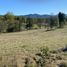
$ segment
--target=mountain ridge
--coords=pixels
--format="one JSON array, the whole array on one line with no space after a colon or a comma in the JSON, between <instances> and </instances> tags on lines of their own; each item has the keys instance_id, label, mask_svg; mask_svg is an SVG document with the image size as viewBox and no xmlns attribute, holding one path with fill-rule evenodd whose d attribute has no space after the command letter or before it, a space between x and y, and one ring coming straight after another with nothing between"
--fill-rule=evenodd
<instances>
[{"instance_id":1,"label":"mountain ridge","mask_svg":"<svg viewBox=\"0 0 67 67\"><path fill-rule=\"evenodd\" d=\"M34 18L48 18L53 15L43 14L44 15L36 14L27 14L29 15L24 15L25 17Z\"/></svg>"}]
</instances>

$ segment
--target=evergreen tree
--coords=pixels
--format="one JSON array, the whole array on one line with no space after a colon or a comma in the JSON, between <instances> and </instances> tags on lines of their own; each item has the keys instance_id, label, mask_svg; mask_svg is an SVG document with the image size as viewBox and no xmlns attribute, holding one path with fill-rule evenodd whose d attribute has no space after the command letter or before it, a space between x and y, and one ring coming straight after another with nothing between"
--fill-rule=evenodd
<instances>
[{"instance_id":1,"label":"evergreen tree","mask_svg":"<svg viewBox=\"0 0 67 67\"><path fill-rule=\"evenodd\" d=\"M33 24L32 23L32 18L27 18L26 21L26 29L30 29L28 30L32 29Z\"/></svg>"},{"instance_id":2,"label":"evergreen tree","mask_svg":"<svg viewBox=\"0 0 67 67\"><path fill-rule=\"evenodd\" d=\"M58 16L59 20L59 28L60 28L64 27L65 21L65 14L60 12L59 12Z\"/></svg>"}]
</instances>

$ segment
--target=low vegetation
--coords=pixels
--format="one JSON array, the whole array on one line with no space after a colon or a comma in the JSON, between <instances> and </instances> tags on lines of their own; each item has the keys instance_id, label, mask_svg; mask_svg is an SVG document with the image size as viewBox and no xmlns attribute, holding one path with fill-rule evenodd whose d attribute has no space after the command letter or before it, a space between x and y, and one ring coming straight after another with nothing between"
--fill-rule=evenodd
<instances>
[{"instance_id":1,"label":"low vegetation","mask_svg":"<svg viewBox=\"0 0 67 67\"><path fill-rule=\"evenodd\" d=\"M60 29L60 28L58 29L46 32L44 29L29 30L21 32L8 33L4 33L0 34L0 67L63 67L61 66L66 67L67 59L67 50L66 52L67 46L66 48L67 42L67 33L66 29L67 31L67 26L63 27L65 28Z\"/></svg>"}]
</instances>

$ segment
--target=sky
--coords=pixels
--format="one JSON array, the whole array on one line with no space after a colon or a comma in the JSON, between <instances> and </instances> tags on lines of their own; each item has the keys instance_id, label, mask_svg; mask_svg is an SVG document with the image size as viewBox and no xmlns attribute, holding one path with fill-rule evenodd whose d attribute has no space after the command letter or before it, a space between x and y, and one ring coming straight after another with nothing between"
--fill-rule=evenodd
<instances>
[{"instance_id":1,"label":"sky","mask_svg":"<svg viewBox=\"0 0 67 67\"><path fill-rule=\"evenodd\" d=\"M67 13L67 0L0 0L0 15L6 14L7 12L11 12L15 15L21 15L34 14L42 14L40 15L45 14L57 14L58 12L62 12Z\"/></svg>"}]
</instances>

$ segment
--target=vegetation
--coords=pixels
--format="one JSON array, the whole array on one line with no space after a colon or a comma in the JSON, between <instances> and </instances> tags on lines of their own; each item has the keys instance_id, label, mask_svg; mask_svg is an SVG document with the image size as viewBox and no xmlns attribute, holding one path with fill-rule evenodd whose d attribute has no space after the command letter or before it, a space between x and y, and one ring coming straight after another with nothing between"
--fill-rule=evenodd
<instances>
[{"instance_id":1,"label":"vegetation","mask_svg":"<svg viewBox=\"0 0 67 67\"><path fill-rule=\"evenodd\" d=\"M67 41L67 26L64 24L66 24L66 20L67 20L64 13L59 12L59 14L55 16L52 16L48 18L33 18L21 16L15 16L11 13L10 12L2 16L0 16L0 33L3 33L1 34L0 35L0 67L67 67L67 58L66 60L67 56L67 45L66 47ZM8 32L15 32L13 33L6 33ZM27 30L28 31L23 31L23 30ZM48 32L44 31L47 30ZM24 32L19 32L22 31ZM35 30L32 30L33 29ZM54 30L55 29L57 30Z\"/></svg>"},{"instance_id":2,"label":"vegetation","mask_svg":"<svg viewBox=\"0 0 67 67\"><path fill-rule=\"evenodd\" d=\"M63 62L67 63L67 51L63 51L67 48L65 48L67 44L67 33L66 29L67 31L67 26L63 27L65 28L60 29L60 28L53 31L51 31L45 32L44 29L35 30L31 30L20 32L11 33L3 34L5 33L0 34L0 67L36 67L40 66L43 67L41 66L50 67L57 67L55 66L59 67L61 63L62 64Z\"/></svg>"},{"instance_id":3,"label":"vegetation","mask_svg":"<svg viewBox=\"0 0 67 67\"><path fill-rule=\"evenodd\" d=\"M64 27L65 21L65 14L60 12L59 12L58 16L59 20L59 26L60 28Z\"/></svg>"},{"instance_id":4,"label":"vegetation","mask_svg":"<svg viewBox=\"0 0 67 67\"><path fill-rule=\"evenodd\" d=\"M8 13L2 16L0 16L0 32L4 33L5 32L16 32L20 31L34 29L32 28L36 29L36 28L32 26L35 26L33 25L38 26L37 29L39 28L40 29L45 27L46 28L48 29L46 30L51 30L55 28L58 28L59 25L59 29L60 28L64 27L66 18L64 13L59 12L58 16L56 15L57 16L52 16L48 18L32 18L21 16L14 16L13 13L9 12Z\"/></svg>"},{"instance_id":5,"label":"vegetation","mask_svg":"<svg viewBox=\"0 0 67 67\"><path fill-rule=\"evenodd\" d=\"M67 67L67 63L63 63L65 62L61 63L60 63L59 67Z\"/></svg>"}]
</instances>

